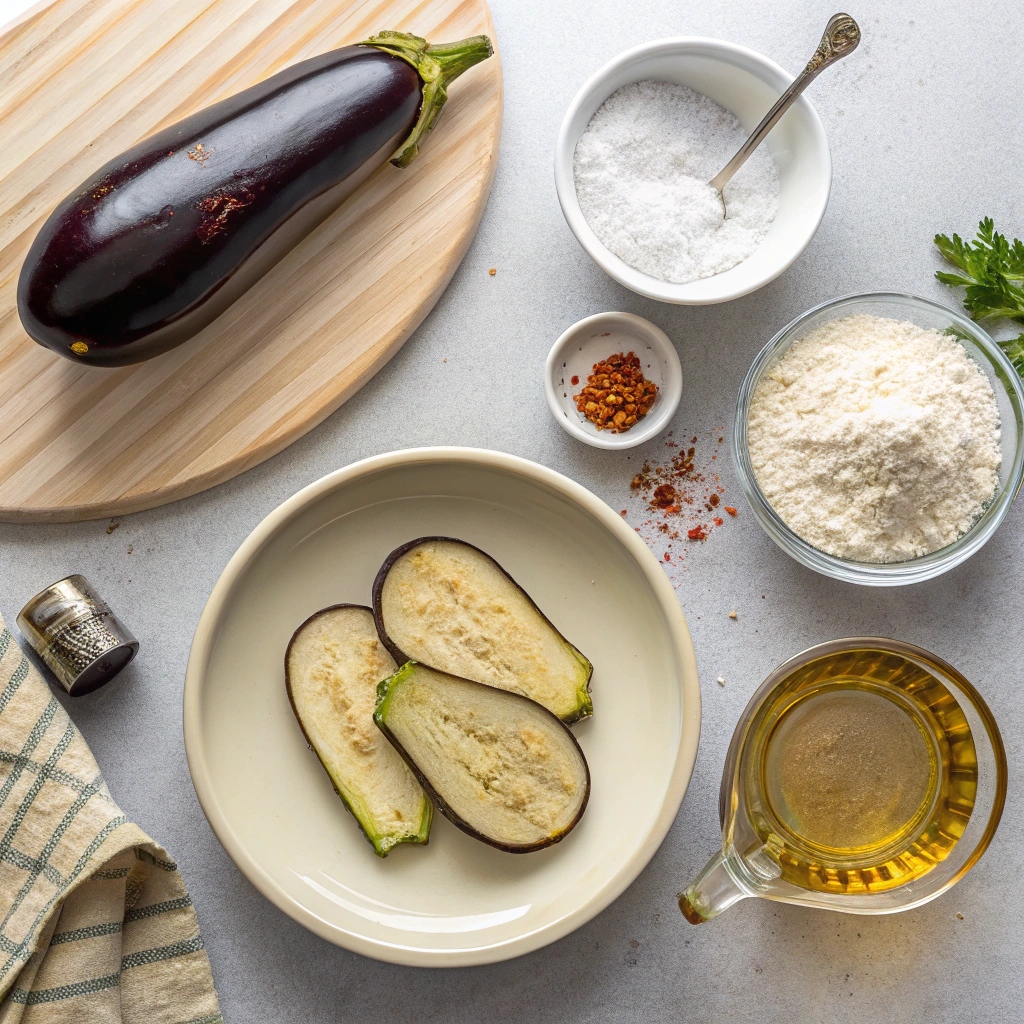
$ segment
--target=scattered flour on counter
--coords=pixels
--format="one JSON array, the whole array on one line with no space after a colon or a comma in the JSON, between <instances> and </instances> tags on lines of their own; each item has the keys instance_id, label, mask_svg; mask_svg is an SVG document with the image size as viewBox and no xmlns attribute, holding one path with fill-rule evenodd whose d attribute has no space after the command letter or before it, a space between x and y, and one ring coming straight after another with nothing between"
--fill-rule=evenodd
<instances>
[{"instance_id":1,"label":"scattered flour on counter","mask_svg":"<svg viewBox=\"0 0 1024 1024\"><path fill-rule=\"evenodd\" d=\"M865 314L829 321L801 338L761 377L752 399L748 419L748 449L759 487L785 524L813 546L839 557L868 562L906 561L947 546L970 528L995 494L1001 461L999 413L992 386L977 364L954 338L904 322Z\"/></svg>"},{"instance_id":2,"label":"scattered flour on counter","mask_svg":"<svg viewBox=\"0 0 1024 1024\"><path fill-rule=\"evenodd\" d=\"M765 144L756 151L725 188L729 217L724 220L717 192L708 184L749 136L734 115L704 95L682 85L658 81L640 81L619 88L597 110L577 145L574 158L574 185L583 216L602 243L629 265L660 280L678 284L714 276L739 264L755 250L765 236L777 213L780 189L777 169Z\"/></svg>"}]
</instances>

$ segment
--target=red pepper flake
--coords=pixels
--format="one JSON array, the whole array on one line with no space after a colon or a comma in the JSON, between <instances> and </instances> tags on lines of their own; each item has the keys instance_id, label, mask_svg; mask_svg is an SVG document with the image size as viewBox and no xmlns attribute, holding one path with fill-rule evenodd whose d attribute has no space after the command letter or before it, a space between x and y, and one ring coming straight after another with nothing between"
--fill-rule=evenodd
<instances>
[{"instance_id":1,"label":"red pepper flake","mask_svg":"<svg viewBox=\"0 0 1024 1024\"><path fill-rule=\"evenodd\" d=\"M663 461L646 460L629 481L629 488L646 506L648 516L636 530L652 547L655 536L663 542L707 540L711 532L724 524L724 512L732 507L724 505L725 490L714 470L714 460L719 450L715 443L717 432L710 437L710 451L699 444L696 436L689 438L689 443L674 441L670 432L665 435L664 447L668 450ZM685 546L670 552L663 550L661 557L667 572L684 569L686 550ZM730 516L736 516L736 509L731 509Z\"/></svg>"},{"instance_id":2,"label":"red pepper flake","mask_svg":"<svg viewBox=\"0 0 1024 1024\"><path fill-rule=\"evenodd\" d=\"M226 229L226 223L230 214L251 204L256 198L255 194L244 189L241 193L234 195L223 193L214 194L201 200L196 206L204 215L196 230L196 234L202 244L206 244Z\"/></svg>"},{"instance_id":3,"label":"red pepper flake","mask_svg":"<svg viewBox=\"0 0 1024 1024\"><path fill-rule=\"evenodd\" d=\"M578 386L580 379L578 375L573 375L570 380L571 386Z\"/></svg>"},{"instance_id":4,"label":"red pepper flake","mask_svg":"<svg viewBox=\"0 0 1024 1024\"><path fill-rule=\"evenodd\" d=\"M729 506L724 506L725 511L732 517L737 517L738 513L737 509L733 507Z\"/></svg>"},{"instance_id":5,"label":"red pepper flake","mask_svg":"<svg viewBox=\"0 0 1024 1024\"><path fill-rule=\"evenodd\" d=\"M627 353L614 353L594 365L581 392L573 396L577 409L599 430L610 429L613 434L627 431L649 412L655 400L658 390L655 383L645 378L638 357L631 351Z\"/></svg>"},{"instance_id":6,"label":"red pepper flake","mask_svg":"<svg viewBox=\"0 0 1024 1024\"><path fill-rule=\"evenodd\" d=\"M620 514L623 516L627 516L627 511L626 509L622 509Z\"/></svg>"},{"instance_id":7,"label":"red pepper flake","mask_svg":"<svg viewBox=\"0 0 1024 1024\"><path fill-rule=\"evenodd\" d=\"M676 503L677 493L674 487L670 484L662 484L655 489L653 497L649 500L652 508L668 509L678 507Z\"/></svg>"}]
</instances>

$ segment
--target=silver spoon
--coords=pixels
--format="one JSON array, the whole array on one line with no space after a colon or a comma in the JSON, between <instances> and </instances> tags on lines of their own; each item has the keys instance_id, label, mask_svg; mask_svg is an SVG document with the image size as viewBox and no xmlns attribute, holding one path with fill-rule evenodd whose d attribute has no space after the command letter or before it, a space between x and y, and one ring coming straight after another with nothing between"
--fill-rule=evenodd
<instances>
[{"instance_id":1,"label":"silver spoon","mask_svg":"<svg viewBox=\"0 0 1024 1024\"><path fill-rule=\"evenodd\" d=\"M852 52L860 42L861 36L860 29L852 17L844 13L838 13L830 19L818 46L805 68L780 97L736 154L709 183L718 193L723 208L723 217L728 216L723 191L725 186L758 146L796 99L821 72Z\"/></svg>"}]
</instances>

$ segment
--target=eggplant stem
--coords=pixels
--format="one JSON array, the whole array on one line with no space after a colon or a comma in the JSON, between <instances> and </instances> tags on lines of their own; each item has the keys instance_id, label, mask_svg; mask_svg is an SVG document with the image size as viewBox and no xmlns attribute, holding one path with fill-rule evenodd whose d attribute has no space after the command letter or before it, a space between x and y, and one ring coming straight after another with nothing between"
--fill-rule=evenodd
<instances>
[{"instance_id":1,"label":"eggplant stem","mask_svg":"<svg viewBox=\"0 0 1024 1024\"><path fill-rule=\"evenodd\" d=\"M358 45L371 46L404 60L416 69L422 81L422 97L419 115L410 134L391 158L391 163L399 167L407 167L419 152L419 145L424 137L435 125L447 98L447 86L469 68L492 55L493 49L490 39L483 35L471 37L451 43L431 45L423 38L407 33L395 31L383 31Z\"/></svg>"}]
</instances>

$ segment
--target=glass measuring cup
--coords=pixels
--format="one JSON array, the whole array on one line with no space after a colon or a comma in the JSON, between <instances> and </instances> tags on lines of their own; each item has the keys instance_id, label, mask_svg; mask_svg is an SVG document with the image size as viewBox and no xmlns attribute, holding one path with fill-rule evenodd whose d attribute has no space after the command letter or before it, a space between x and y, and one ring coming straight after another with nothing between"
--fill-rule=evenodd
<instances>
[{"instance_id":1,"label":"glass measuring cup","mask_svg":"<svg viewBox=\"0 0 1024 1024\"><path fill-rule=\"evenodd\" d=\"M888 638L856 637L827 642L802 652L772 672L751 698L735 730L726 759L719 799L723 846L679 898L680 910L693 925L711 919L739 900L753 896L853 913L891 913L919 906L952 886L978 861L996 832L1005 799L1008 772L1002 740L989 708L971 684L949 664L920 648Z\"/></svg>"}]
</instances>

